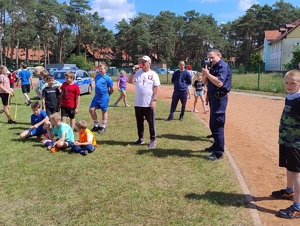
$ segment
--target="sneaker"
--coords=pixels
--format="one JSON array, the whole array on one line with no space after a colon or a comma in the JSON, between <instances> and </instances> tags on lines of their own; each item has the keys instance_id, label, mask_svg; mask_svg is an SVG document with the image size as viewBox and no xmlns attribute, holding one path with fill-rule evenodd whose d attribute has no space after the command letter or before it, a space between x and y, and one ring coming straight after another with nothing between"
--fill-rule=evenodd
<instances>
[{"instance_id":1,"label":"sneaker","mask_svg":"<svg viewBox=\"0 0 300 226\"><path fill-rule=\"evenodd\" d=\"M222 157L224 156L219 156L217 157L216 155L212 154L211 155L204 157L208 160L213 161L220 159L224 158Z\"/></svg>"},{"instance_id":2,"label":"sneaker","mask_svg":"<svg viewBox=\"0 0 300 226\"><path fill-rule=\"evenodd\" d=\"M118 104L116 103L113 104L114 107L118 107Z\"/></svg>"},{"instance_id":3,"label":"sneaker","mask_svg":"<svg viewBox=\"0 0 300 226\"><path fill-rule=\"evenodd\" d=\"M204 112L205 114L209 112L209 110L205 110Z\"/></svg>"},{"instance_id":4,"label":"sneaker","mask_svg":"<svg viewBox=\"0 0 300 226\"><path fill-rule=\"evenodd\" d=\"M59 151L61 149L57 147L52 147L50 150L50 152L54 153Z\"/></svg>"},{"instance_id":5,"label":"sneaker","mask_svg":"<svg viewBox=\"0 0 300 226\"><path fill-rule=\"evenodd\" d=\"M300 218L300 210L296 209L293 205L289 207L288 208L279 210L278 214L279 216L280 217L288 219L293 219Z\"/></svg>"},{"instance_id":6,"label":"sneaker","mask_svg":"<svg viewBox=\"0 0 300 226\"><path fill-rule=\"evenodd\" d=\"M293 200L294 198L294 192L289 193L285 190L287 189L280 189L282 190L274 191L272 192L271 196L275 198L280 199Z\"/></svg>"},{"instance_id":7,"label":"sneaker","mask_svg":"<svg viewBox=\"0 0 300 226\"><path fill-rule=\"evenodd\" d=\"M197 109L193 109L192 112L196 112L195 113L199 112Z\"/></svg>"},{"instance_id":8,"label":"sneaker","mask_svg":"<svg viewBox=\"0 0 300 226\"><path fill-rule=\"evenodd\" d=\"M101 127L99 126L94 126L92 129L93 132L98 132L99 131Z\"/></svg>"},{"instance_id":9,"label":"sneaker","mask_svg":"<svg viewBox=\"0 0 300 226\"><path fill-rule=\"evenodd\" d=\"M132 144L137 145L145 144L144 143L144 139L140 138L135 142Z\"/></svg>"},{"instance_id":10,"label":"sneaker","mask_svg":"<svg viewBox=\"0 0 300 226\"><path fill-rule=\"evenodd\" d=\"M33 101L29 100L26 105L27 106L31 105L33 103L31 102Z\"/></svg>"},{"instance_id":11,"label":"sneaker","mask_svg":"<svg viewBox=\"0 0 300 226\"><path fill-rule=\"evenodd\" d=\"M83 156L89 155L87 154L90 153L86 150L82 151L79 153Z\"/></svg>"},{"instance_id":12,"label":"sneaker","mask_svg":"<svg viewBox=\"0 0 300 226\"><path fill-rule=\"evenodd\" d=\"M155 148L156 144L155 140L151 140L149 144L148 148L151 149Z\"/></svg>"},{"instance_id":13,"label":"sneaker","mask_svg":"<svg viewBox=\"0 0 300 226\"><path fill-rule=\"evenodd\" d=\"M11 119L10 120L9 119L7 123L10 124L17 124L17 122Z\"/></svg>"},{"instance_id":14,"label":"sneaker","mask_svg":"<svg viewBox=\"0 0 300 226\"><path fill-rule=\"evenodd\" d=\"M183 116L180 116L179 119L179 121L183 121Z\"/></svg>"},{"instance_id":15,"label":"sneaker","mask_svg":"<svg viewBox=\"0 0 300 226\"><path fill-rule=\"evenodd\" d=\"M106 129L105 127L100 127L100 130L99 128L98 133L103 133L107 130Z\"/></svg>"},{"instance_id":16,"label":"sneaker","mask_svg":"<svg viewBox=\"0 0 300 226\"><path fill-rule=\"evenodd\" d=\"M125 107L130 107L130 105L126 104Z\"/></svg>"}]
</instances>

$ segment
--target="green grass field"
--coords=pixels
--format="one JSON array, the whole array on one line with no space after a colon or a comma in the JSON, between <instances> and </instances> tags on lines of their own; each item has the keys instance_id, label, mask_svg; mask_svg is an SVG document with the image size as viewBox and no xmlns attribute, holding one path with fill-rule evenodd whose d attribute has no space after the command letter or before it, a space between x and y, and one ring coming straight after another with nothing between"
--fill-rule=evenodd
<instances>
[{"instance_id":1,"label":"green grass field","mask_svg":"<svg viewBox=\"0 0 300 226\"><path fill-rule=\"evenodd\" d=\"M212 144L206 137L210 132L192 113L187 112L183 122L176 120L172 122L163 121L168 116L169 103L158 100L157 105L157 145L155 149L148 149L149 136L147 123L145 122L146 133L145 138L146 144L141 146L134 146L130 144L137 139L134 111L133 107L110 107L109 112L109 118L106 134L95 134L99 145L95 152L85 157L63 151L56 153L50 153L34 138L30 138L24 141L19 139L19 134L29 126L31 111L30 107L23 105L23 98L20 90L16 90L18 107L16 125L9 125L4 114L0 115L1 130L0 169L1 184L0 195L0 225L135 225L203 225L207 226L224 225L253 225L247 202L242 193L234 172L227 158L212 163L204 159L207 154L202 150ZM92 128L92 122L88 110L92 95L83 95L81 99L80 113L75 118L86 120ZM112 97L111 104L119 97L117 91ZM129 104L133 103L134 94L129 94ZM14 116L15 105L13 101L11 111Z\"/></svg>"}]
</instances>

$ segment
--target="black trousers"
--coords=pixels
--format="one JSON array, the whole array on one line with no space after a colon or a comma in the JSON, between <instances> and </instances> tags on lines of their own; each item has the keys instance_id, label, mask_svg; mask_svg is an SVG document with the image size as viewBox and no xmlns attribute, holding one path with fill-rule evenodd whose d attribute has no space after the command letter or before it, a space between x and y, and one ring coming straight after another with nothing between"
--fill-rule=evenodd
<instances>
[{"instance_id":1,"label":"black trousers","mask_svg":"<svg viewBox=\"0 0 300 226\"><path fill-rule=\"evenodd\" d=\"M156 119L155 110L150 107L136 107L135 105L135 112L137 127L139 140L144 138L144 120L145 118L148 123L149 127L150 140L153 141L155 140L156 136Z\"/></svg>"},{"instance_id":2,"label":"black trousers","mask_svg":"<svg viewBox=\"0 0 300 226\"><path fill-rule=\"evenodd\" d=\"M169 118L173 118L174 117L174 113L176 110L179 100L180 100L182 107L181 105L181 110L180 117L182 117L184 116L187 100L187 90L182 90L184 91L174 91L172 95L172 100L170 110Z\"/></svg>"}]
</instances>

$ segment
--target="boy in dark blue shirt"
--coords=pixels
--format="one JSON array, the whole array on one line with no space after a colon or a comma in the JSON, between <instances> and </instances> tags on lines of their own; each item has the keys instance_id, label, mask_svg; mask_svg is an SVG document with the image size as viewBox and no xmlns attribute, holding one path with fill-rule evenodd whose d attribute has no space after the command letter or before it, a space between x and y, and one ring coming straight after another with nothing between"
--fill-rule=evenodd
<instances>
[{"instance_id":1,"label":"boy in dark blue shirt","mask_svg":"<svg viewBox=\"0 0 300 226\"><path fill-rule=\"evenodd\" d=\"M58 86L53 86L55 81L53 75L48 75L47 79L47 83L48 85L42 90L42 94L43 110L46 111L47 115L49 116L54 113L59 111L59 105L60 95L60 91Z\"/></svg>"},{"instance_id":2,"label":"boy in dark blue shirt","mask_svg":"<svg viewBox=\"0 0 300 226\"><path fill-rule=\"evenodd\" d=\"M172 80L171 80L174 85L174 90L173 92L171 105L170 109L170 113L167 119L165 120L170 121L174 120L174 113L176 109L179 99L182 105L179 120L181 121L183 120L187 99L188 86L192 84L190 73L186 70L184 69L185 65L184 61L180 61L178 66L180 68L174 72L172 76Z\"/></svg>"}]
</instances>

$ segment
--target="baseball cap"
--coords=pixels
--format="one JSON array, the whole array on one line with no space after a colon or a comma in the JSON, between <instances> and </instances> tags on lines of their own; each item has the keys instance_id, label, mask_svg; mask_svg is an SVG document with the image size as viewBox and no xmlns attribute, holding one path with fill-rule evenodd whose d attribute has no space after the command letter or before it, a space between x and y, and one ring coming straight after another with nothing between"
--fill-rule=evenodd
<instances>
[{"instance_id":1,"label":"baseball cap","mask_svg":"<svg viewBox=\"0 0 300 226\"><path fill-rule=\"evenodd\" d=\"M144 60L150 63L151 63L151 61L150 57L145 55L146 56L141 57L140 60Z\"/></svg>"}]
</instances>

